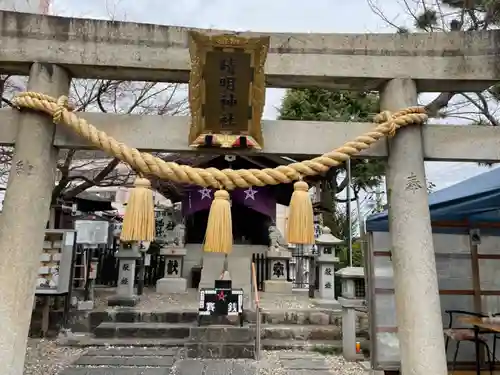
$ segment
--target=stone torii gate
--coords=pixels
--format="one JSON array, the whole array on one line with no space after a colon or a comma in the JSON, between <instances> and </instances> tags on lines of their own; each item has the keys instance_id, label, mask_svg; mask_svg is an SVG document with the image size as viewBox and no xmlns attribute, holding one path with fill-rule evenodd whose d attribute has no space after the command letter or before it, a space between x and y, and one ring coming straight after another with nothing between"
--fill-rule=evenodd
<instances>
[{"instance_id":1,"label":"stone torii gate","mask_svg":"<svg viewBox=\"0 0 500 375\"><path fill-rule=\"evenodd\" d=\"M499 79L498 32L420 34L400 35L272 34L266 68L267 87L312 87L380 90L382 109L392 111L416 105L418 92L483 90ZM388 184L396 302L401 352L402 374L447 374L442 331L441 314L425 181L424 160L459 161L500 161L500 128L475 127L426 125L409 127L400 131L388 142L379 142L360 156L388 159ZM94 78L188 83L189 71L188 30L184 28L0 12L0 73L29 75L28 90L54 96L67 95L71 78ZM21 375L31 313L38 256L49 211L50 193L53 188L58 149L89 149L88 143L61 127L55 127L50 118L27 111L1 110L0 115L0 145L15 145L15 154L0 222L0 372L7 375ZM171 152L192 151L188 143L189 117L147 116L82 113L81 115L100 130L128 145L141 150ZM371 129L374 124L291 121L262 121L265 146L261 153L294 156L317 155L331 150ZM423 188L414 190L415 183Z\"/></svg>"}]
</instances>

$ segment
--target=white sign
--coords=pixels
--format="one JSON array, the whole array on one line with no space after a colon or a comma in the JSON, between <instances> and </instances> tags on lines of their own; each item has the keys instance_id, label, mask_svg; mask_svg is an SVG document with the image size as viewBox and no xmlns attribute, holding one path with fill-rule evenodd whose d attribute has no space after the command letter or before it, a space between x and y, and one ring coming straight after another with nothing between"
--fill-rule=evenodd
<instances>
[{"instance_id":1,"label":"white sign","mask_svg":"<svg viewBox=\"0 0 500 375\"><path fill-rule=\"evenodd\" d=\"M64 246L73 246L74 244L74 239L75 233L73 232L68 232L67 234L66 232L65 242Z\"/></svg>"},{"instance_id":2,"label":"white sign","mask_svg":"<svg viewBox=\"0 0 500 375\"><path fill-rule=\"evenodd\" d=\"M79 244L95 245L96 244L108 244L109 227L109 223L106 221L84 220L75 220L75 229L77 232L77 238L76 242Z\"/></svg>"}]
</instances>

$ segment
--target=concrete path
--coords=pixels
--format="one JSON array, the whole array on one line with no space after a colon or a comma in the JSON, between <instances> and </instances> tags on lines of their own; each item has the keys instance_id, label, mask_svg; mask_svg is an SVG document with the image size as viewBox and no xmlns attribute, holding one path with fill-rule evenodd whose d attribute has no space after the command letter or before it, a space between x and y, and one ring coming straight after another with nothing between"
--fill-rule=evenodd
<instances>
[{"instance_id":1,"label":"concrete path","mask_svg":"<svg viewBox=\"0 0 500 375\"><path fill-rule=\"evenodd\" d=\"M184 359L182 349L170 348L99 348L97 349L90 349L71 366L61 373L61 375L272 375L330 375L329 366L324 357L318 354L299 352L278 353L274 356L263 356L262 361L244 360L197 359Z\"/></svg>"}]
</instances>

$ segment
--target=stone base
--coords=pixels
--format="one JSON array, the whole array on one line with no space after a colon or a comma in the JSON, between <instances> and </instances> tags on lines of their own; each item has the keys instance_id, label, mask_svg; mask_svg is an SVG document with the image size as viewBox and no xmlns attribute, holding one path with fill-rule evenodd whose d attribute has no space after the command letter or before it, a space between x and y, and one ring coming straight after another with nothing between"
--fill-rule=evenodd
<instances>
[{"instance_id":1,"label":"stone base","mask_svg":"<svg viewBox=\"0 0 500 375\"><path fill-rule=\"evenodd\" d=\"M381 370L375 370L371 368L371 366L370 362L366 361L361 361L357 363L359 363L364 371L365 374L368 375L384 375L385 372Z\"/></svg>"},{"instance_id":2,"label":"stone base","mask_svg":"<svg viewBox=\"0 0 500 375\"><path fill-rule=\"evenodd\" d=\"M77 304L77 310L82 311L89 311L93 310L94 306L94 301L90 301L78 301Z\"/></svg>"},{"instance_id":3,"label":"stone base","mask_svg":"<svg viewBox=\"0 0 500 375\"><path fill-rule=\"evenodd\" d=\"M139 301L139 297L134 295L130 297L126 296L115 295L108 298L108 306L115 306L132 307L136 306Z\"/></svg>"},{"instance_id":4,"label":"stone base","mask_svg":"<svg viewBox=\"0 0 500 375\"><path fill-rule=\"evenodd\" d=\"M156 288L156 292L162 294L180 294L187 293L187 280L184 278L162 278L157 281Z\"/></svg>"},{"instance_id":5,"label":"stone base","mask_svg":"<svg viewBox=\"0 0 500 375\"><path fill-rule=\"evenodd\" d=\"M265 280L264 283L264 291L267 293L288 294L292 294L292 282L285 281L279 280Z\"/></svg>"},{"instance_id":6,"label":"stone base","mask_svg":"<svg viewBox=\"0 0 500 375\"><path fill-rule=\"evenodd\" d=\"M213 343L209 342L189 342L185 344L186 354L187 358L221 359L255 359L255 343L225 343L217 342Z\"/></svg>"},{"instance_id":7,"label":"stone base","mask_svg":"<svg viewBox=\"0 0 500 375\"><path fill-rule=\"evenodd\" d=\"M325 299L315 299L313 303L317 306L322 308L331 309L336 309L341 310L341 305L337 300Z\"/></svg>"}]
</instances>

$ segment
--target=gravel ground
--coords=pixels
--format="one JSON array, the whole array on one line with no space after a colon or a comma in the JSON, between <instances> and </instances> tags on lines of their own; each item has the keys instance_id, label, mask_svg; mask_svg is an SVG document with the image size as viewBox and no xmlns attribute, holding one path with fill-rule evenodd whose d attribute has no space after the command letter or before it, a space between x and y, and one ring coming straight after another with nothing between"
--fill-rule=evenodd
<instances>
[{"instance_id":1,"label":"gravel ground","mask_svg":"<svg viewBox=\"0 0 500 375\"><path fill-rule=\"evenodd\" d=\"M67 367L82 354L84 353L85 349L69 347L60 347L56 345L55 341L40 339L29 339L28 344L25 361L24 371L24 375L55 375Z\"/></svg>"},{"instance_id":2,"label":"gravel ground","mask_svg":"<svg viewBox=\"0 0 500 375\"><path fill-rule=\"evenodd\" d=\"M363 368L357 362L346 362L342 356L338 355L324 355L313 353L295 352L291 350L284 350L280 351L263 351L261 361L254 363L259 369L259 375L286 375L290 373L290 370L283 368L282 364L290 355L296 353L297 357L311 357L324 358L330 366L330 373L333 375L364 375L365 373ZM316 374L312 369L308 374L313 375ZM285 358L279 359L283 356L287 356Z\"/></svg>"},{"instance_id":3,"label":"gravel ground","mask_svg":"<svg viewBox=\"0 0 500 375\"><path fill-rule=\"evenodd\" d=\"M325 357L330 366L330 370L332 374L339 375L358 375L365 374L365 370L361 367L359 363L355 362L347 362L342 356L336 355L331 355Z\"/></svg>"},{"instance_id":4,"label":"gravel ground","mask_svg":"<svg viewBox=\"0 0 500 375\"><path fill-rule=\"evenodd\" d=\"M59 347L51 340L29 339L28 348L26 355L26 361L24 367L24 375L55 375L59 374L74 361L87 350L65 347ZM280 356L294 354L289 350L281 351L264 351L259 362L246 359L238 360L226 360L229 362L234 362L258 369L258 375L287 375L290 370L283 367L283 363L286 359L280 359ZM362 368L358 363L346 362L341 356L335 355L329 355L325 356L311 353L305 355L320 358L324 358L330 366L330 373L333 375L361 375L365 373ZM304 356L304 353L297 353L298 357ZM310 371L311 375L316 372Z\"/></svg>"},{"instance_id":5,"label":"gravel ground","mask_svg":"<svg viewBox=\"0 0 500 375\"><path fill-rule=\"evenodd\" d=\"M198 310L198 293L196 289L189 289L187 294L178 294L166 295L155 293L153 289L147 288L142 296L138 305L134 308L143 311L158 311L181 310ZM307 296L307 295L301 292L290 295L284 295L268 294L262 291L259 295L261 303L261 307L266 310L286 309L315 309L317 308ZM97 288L95 291L95 310L103 311L108 309L107 302L107 298L114 293L114 288Z\"/></svg>"},{"instance_id":6,"label":"gravel ground","mask_svg":"<svg viewBox=\"0 0 500 375\"><path fill-rule=\"evenodd\" d=\"M59 374L88 349L83 349L67 347L58 347L54 341L39 339L29 339L25 365L24 375L55 375ZM228 360L228 361L245 363L250 366L259 369L259 375L286 375L287 371L282 365L284 359L279 358L284 355L289 355L294 352L288 350L283 351L264 351L259 362L248 360ZM364 374L362 367L356 363L346 362L342 356L334 355L330 355L324 356L320 354L309 353L304 355L325 358L326 362L330 365L330 371L332 375L360 375ZM302 353L297 353L297 356L302 356Z\"/></svg>"}]
</instances>

